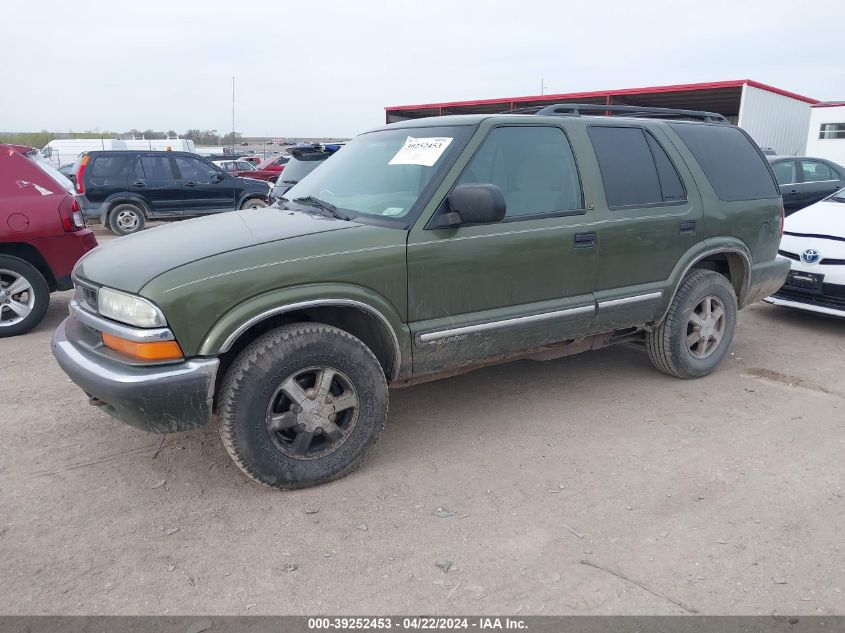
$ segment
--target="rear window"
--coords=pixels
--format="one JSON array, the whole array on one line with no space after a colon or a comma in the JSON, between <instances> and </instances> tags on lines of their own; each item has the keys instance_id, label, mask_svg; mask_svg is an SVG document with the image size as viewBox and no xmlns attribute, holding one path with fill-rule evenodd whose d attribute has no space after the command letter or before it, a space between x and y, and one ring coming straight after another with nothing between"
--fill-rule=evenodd
<instances>
[{"instance_id":1,"label":"rear window","mask_svg":"<svg viewBox=\"0 0 845 633\"><path fill-rule=\"evenodd\" d=\"M38 157L27 157L40 169L45 173L58 185L69 193L74 193L73 183L56 169Z\"/></svg>"},{"instance_id":2,"label":"rear window","mask_svg":"<svg viewBox=\"0 0 845 633\"><path fill-rule=\"evenodd\" d=\"M734 201L776 197L780 195L766 162L750 139L739 128L723 125L693 124L670 124L673 129L683 140L701 167L720 199L727 201Z\"/></svg>"},{"instance_id":3,"label":"rear window","mask_svg":"<svg viewBox=\"0 0 845 633\"><path fill-rule=\"evenodd\" d=\"M89 169L90 176L94 178L110 178L121 174L130 162L134 165L136 155L117 155L115 156L101 156L95 157Z\"/></svg>"},{"instance_id":4,"label":"rear window","mask_svg":"<svg viewBox=\"0 0 845 633\"><path fill-rule=\"evenodd\" d=\"M588 132L596 153L609 207L614 208L679 202L687 198L678 173L665 151L651 134L640 128L631 127L589 126Z\"/></svg>"}]
</instances>

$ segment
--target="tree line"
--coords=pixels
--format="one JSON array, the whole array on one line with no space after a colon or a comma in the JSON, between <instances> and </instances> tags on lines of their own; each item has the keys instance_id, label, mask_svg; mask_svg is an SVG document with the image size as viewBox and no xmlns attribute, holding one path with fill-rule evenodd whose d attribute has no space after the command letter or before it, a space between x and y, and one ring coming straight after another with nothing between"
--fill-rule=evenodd
<instances>
[{"instance_id":1,"label":"tree line","mask_svg":"<svg viewBox=\"0 0 845 633\"><path fill-rule=\"evenodd\" d=\"M178 137L177 133L172 130L164 131L132 129L128 131L120 133L95 129L77 132L52 132L44 130L37 132L0 132L0 143L6 143L22 145L38 148L46 146L51 140L58 139L91 138L115 138L124 139L141 138L152 140ZM193 140L196 145L231 145L233 141L233 132L221 135L215 130L190 129L178 136L182 138ZM240 133L234 132L234 143L238 144L244 139Z\"/></svg>"}]
</instances>

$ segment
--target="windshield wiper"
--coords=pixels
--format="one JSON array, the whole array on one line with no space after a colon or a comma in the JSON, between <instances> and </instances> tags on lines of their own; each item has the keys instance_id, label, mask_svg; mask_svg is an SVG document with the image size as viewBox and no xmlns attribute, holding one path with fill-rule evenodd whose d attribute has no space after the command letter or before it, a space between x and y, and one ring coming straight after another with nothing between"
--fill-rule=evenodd
<instances>
[{"instance_id":1,"label":"windshield wiper","mask_svg":"<svg viewBox=\"0 0 845 633\"><path fill-rule=\"evenodd\" d=\"M331 214L332 216L342 220L348 221L353 218L340 210L334 205L310 195L308 196L300 197L293 199L293 202L317 207Z\"/></svg>"}]
</instances>

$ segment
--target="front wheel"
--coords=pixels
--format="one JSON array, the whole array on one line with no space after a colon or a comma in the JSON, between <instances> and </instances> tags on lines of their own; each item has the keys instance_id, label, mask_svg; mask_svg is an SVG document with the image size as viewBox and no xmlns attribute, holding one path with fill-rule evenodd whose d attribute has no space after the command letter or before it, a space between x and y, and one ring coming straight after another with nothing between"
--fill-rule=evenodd
<instances>
[{"instance_id":1,"label":"front wheel","mask_svg":"<svg viewBox=\"0 0 845 633\"><path fill-rule=\"evenodd\" d=\"M646 345L652 364L660 371L679 378L692 378L704 376L712 372L721 361L729 349L736 325L738 309L736 295L733 287L726 277L716 272L708 270L696 270L684 279L673 300L665 319L657 328L646 335Z\"/></svg>"},{"instance_id":2,"label":"front wheel","mask_svg":"<svg viewBox=\"0 0 845 633\"><path fill-rule=\"evenodd\" d=\"M251 198L243 202L240 208L243 210L248 209L253 209L264 208L268 206L267 201L261 198Z\"/></svg>"},{"instance_id":3,"label":"front wheel","mask_svg":"<svg viewBox=\"0 0 845 633\"><path fill-rule=\"evenodd\" d=\"M0 338L22 334L34 328L42 319L48 308L50 299L50 291L44 276L33 266L27 262L15 257L0 255Z\"/></svg>"},{"instance_id":4,"label":"front wheel","mask_svg":"<svg viewBox=\"0 0 845 633\"><path fill-rule=\"evenodd\" d=\"M358 339L337 328L321 324L302 323L281 327L258 338L242 351L227 373L219 393L220 434L227 451L242 471L257 482L279 489L300 488L327 482L349 474L362 463L381 435L387 417L388 395L384 373L372 351Z\"/></svg>"}]
</instances>

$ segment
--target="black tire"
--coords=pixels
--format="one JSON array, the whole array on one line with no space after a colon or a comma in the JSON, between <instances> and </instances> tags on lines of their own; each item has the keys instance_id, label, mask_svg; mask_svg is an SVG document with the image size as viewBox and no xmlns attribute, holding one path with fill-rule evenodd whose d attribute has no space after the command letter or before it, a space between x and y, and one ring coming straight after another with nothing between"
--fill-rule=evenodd
<instances>
[{"instance_id":1,"label":"black tire","mask_svg":"<svg viewBox=\"0 0 845 633\"><path fill-rule=\"evenodd\" d=\"M28 332L41 322L48 308L50 300L50 292L47 282L41 272L29 263L16 257L0 255L0 338L14 336ZM28 288L15 293L12 284L28 285ZM21 305L29 308L28 314L22 318L18 312ZM11 296L5 293L12 292Z\"/></svg>"},{"instance_id":2,"label":"black tire","mask_svg":"<svg viewBox=\"0 0 845 633\"><path fill-rule=\"evenodd\" d=\"M388 392L383 370L371 350L358 339L338 328L316 323L301 323L281 327L259 337L243 350L227 372L219 392L220 436L229 454L243 472L259 483L279 489L295 489L321 484L349 474L359 466L374 447L382 432L387 418ZM333 392L336 403L353 394L357 407L331 415L306 409L325 406L317 395L302 401L306 407L300 407L281 389L300 374L296 385L310 394L317 390L315 384L308 388L309 371L334 371L328 402ZM338 424L331 432L336 433L341 425L346 424L335 447L329 435L318 426L302 454L297 453L298 441L309 436L306 424ZM289 419L297 424L283 430L270 430L270 416ZM321 374L315 374L314 383L319 382Z\"/></svg>"},{"instance_id":3,"label":"black tire","mask_svg":"<svg viewBox=\"0 0 845 633\"><path fill-rule=\"evenodd\" d=\"M263 198L257 197L253 197L248 199L243 202L240 208L242 210L246 209L263 208L268 206L267 200Z\"/></svg>"},{"instance_id":4,"label":"black tire","mask_svg":"<svg viewBox=\"0 0 845 633\"><path fill-rule=\"evenodd\" d=\"M145 222L145 216L143 210L135 204L127 203L119 203L109 212L108 221L108 225L111 231L116 234L121 236L139 232L144 228Z\"/></svg>"},{"instance_id":5,"label":"black tire","mask_svg":"<svg viewBox=\"0 0 845 633\"><path fill-rule=\"evenodd\" d=\"M729 349L734 333L738 311L736 295L733 287L727 278L716 272L708 270L695 270L686 277L679 288L662 323L654 330L646 334L646 346L652 364L661 372L680 378L693 378L705 376L712 372L721 361ZM705 328L697 324L702 321L701 314L706 313L708 305L716 307L703 321L709 323ZM723 314L723 321L716 316L720 307Z\"/></svg>"}]
</instances>

